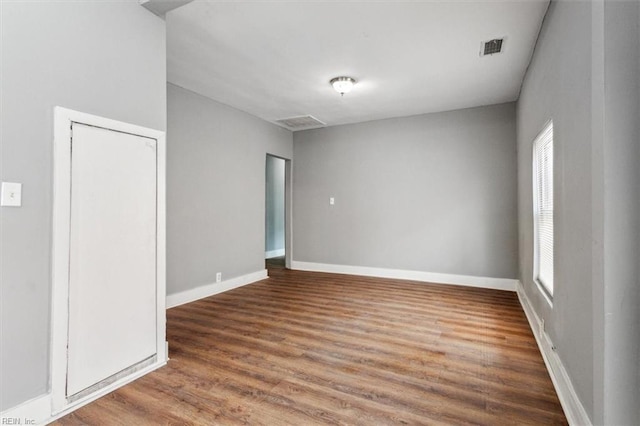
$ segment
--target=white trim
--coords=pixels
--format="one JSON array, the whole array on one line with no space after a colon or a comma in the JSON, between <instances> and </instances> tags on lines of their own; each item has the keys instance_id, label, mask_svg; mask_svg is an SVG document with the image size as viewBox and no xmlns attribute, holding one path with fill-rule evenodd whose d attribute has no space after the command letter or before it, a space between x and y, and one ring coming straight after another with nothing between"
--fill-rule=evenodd
<instances>
[{"instance_id":1,"label":"white trim","mask_svg":"<svg viewBox=\"0 0 640 426\"><path fill-rule=\"evenodd\" d=\"M323 272L397 279L446 284L485 288L512 291L516 291L517 280L513 279L484 277L448 274L418 271L392 269L317 263L308 262L292 261L292 269L304 271Z\"/></svg>"},{"instance_id":2,"label":"white trim","mask_svg":"<svg viewBox=\"0 0 640 426\"><path fill-rule=\"evenodd\" d=\"M54 111L53 188L52 283L51 330L52 328L50 372L52 408L65 406L66 400L65 396L67 351L66 345L68 334L68 310L69 256L70 202L70 175L71 161L70 154L71 124L65 110L56 107Z\"/></svg>"},{"instance_id":3,"label":"white trim","mask_svg":"<svg viewBox=\"0 0 640 426\"><path fill-rule=\"evenodd\" d=\"M292 181L293 177L292 166L292 159L286 159L285 162L285 268L291 268L291 263L293 259L293 188Z\"/></svg>"},{"instance_id":4,"label":"white trim","mask_svg":"<svg viewBox=\"0 0 640 426\"><path fill-rule=\"evenodd\" d=\"M174 294L167 295L167 309L188 303L217 294L227 291L262 280L268 278L268 274L266 269L258 271L220 282L208 284Z\"/></svg>"},{"instance_id":5,"label":"white trim","mask_svg":"<svg viewBox=\"0 0 640 426\"><path fill-rule=\"evenodd\" d=\"M80 408L125 385L130 383L143 376L167 364L166 359L155 363L124 377L105 387L83 398L78 400L61 410L57 411L53 411L47 422L51 422L64 416Z\"/></svg>"},{"instance_id":6,"label":"white trim","mask_svg":"<svg viewBox=\"0 0 640 426\"><path fill-rule=\"evenodd\" d=\"M548 335L544 330L542 321L535 312L527 296L521 283L518 281L517 288L518 298L527 318L554 386L568 421L570 425L588 426L592 425L584 407L580 401L576 393L569 376Z\"/></svg>"},{"instance_id":7,"label":"white trim","mask_svg":"<svg viewBox=\"0 0 640 426\"><path fill-rule=\"evenodd\" d=\"M117 389L118 389L161 367L167 365L167 360L162 360L154 363L114 382L89 395L74 402L57 411L52 409L53 405L52 395L50 394L40 397L44 400L40 404L44 405L46 400L46 416L36 419L36 424L48 424L94 401ZM37 407L26 407L20 412L30 414L22 417L25 418L33 417L33 413L36 408L43 410L37 413L44 413L44 407ZM2 417L8 417L10 416L3 413Z\"/></svg>"},{"instance_id":8,"label":"white trim","mask_svg":"<svg viewBox=\"0 0 640 426\"><path fill-rule=\"evenodd\" d=\"M149 371L165 364L168 356L166 341L166 168L166 140L164 132L76 111L57 106L54 110L54 141L53 204L52 273L51 354L50 364L51 394L51 413L66 412L78 408L81 401L89 401L95 399L93 394L72 403L66 399L66 390L68 322L69 245L70 213L71 125L75 122L152 138L157 140L157 203L156 292L157 296L156 347L157 362L96 392L95 395L104 395L105 389L113 390Z\"/></svg>"},{"instance_id":9,"label":"white trim","mask_svg":"<svg viewBox=\"0 0 640 426\"><path fill-rule=\"evenodd\" d=\"M20 419L21 423L11 423L14 424L26 424L43 425L48 424L68 414L133 381L167 364L166 360L161 360L150 365L116 381L94 393L76 401L68 405L60 411L55 412L52 408L53 406L53 397L51 393L42 395L22 403L0 413L0 425L3 419ZM26 423L32 421L36 423Z\"/></svg>"},{"instance_id":10,"label":"white trim","mask_svg":"<svg viewBox=\"0 0 640 426\"><path fill-rule=\"evenodd\" d=\"M156 288L157 310L156 332L157 338L156 346L158 363L165 363L169 359L168 346L168 342L166 339L166 225L166 133L158 131L151 131L156 138L157 142L157 179L156 230ZM144 131L150 132L149 128Z\"/></svg>"},{"instance_id":11,"label":"white trim","mask_svg":"<svg viewBox=\"0 0 640 426\"><path fill-rule=\"evenodd\" d=\"M48 423L51 419L51 394L44 394L15 406L0 413L0 424L5 424L6 420L4 419L20 419L22 424L27 424L28 421L34 421L38 425Z\"/></svg>"},{"instance_id":12,"label":"white trim","mask_svg":"<svg viewBox=\"0 0 640 426\"><path fill-rule=\"evenodd\" d=\"M277 257L280 257L285 255L285 249L283 248L284 249L280 249L268 251L265 252L265 259L269 259Z\"/></svg>"}]
</instances>

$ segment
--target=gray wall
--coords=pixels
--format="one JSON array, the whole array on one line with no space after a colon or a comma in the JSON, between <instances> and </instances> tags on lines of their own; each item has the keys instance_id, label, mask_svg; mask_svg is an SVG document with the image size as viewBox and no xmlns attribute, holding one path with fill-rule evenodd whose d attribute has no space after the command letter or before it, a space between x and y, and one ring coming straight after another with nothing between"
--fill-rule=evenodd
<instances>
[{"instance_id":1,"label":"gray wall","mask_svg":"<svg viewBox=\"0 0 640 426\"><path fill-rule=\"evenodd\" d=\"M295 261L375 267L488 277L513 278L517 277L516 163L515 104L509 103L494 106L384 120L298 132L294 133L293 256ZM335 197L335 206L329 206L329 197Z\"/></svg>"},{"instance_id":2,"label":"gray wall","mask_svg":"<svg viewBox=\"0 0 640 426\"><path fill-rule=\"evenodd\" d=\"M56 105L153 128L164 131L166 114L165 23L134 2L3 2L1 8L1 98L2 121L1 134L1 180L23 183L22 208L1 208L0 387L0 412L48 391L50 326L52 173L53 109Z\"/></svg>"},{"instance_id":3,"label":"gray wall","mask_svg":"<svg viewBox=\"0 0 640 426\"><path fill-rule=\"evenodd\" d=\"M602 420L603 424L637 424L640 418L640 200L640 110L640 1L611 1L604 4L604 131L603 147L604 191L604 304L604 399Z\"/></svg>"},{"instance_id":4,"label":"gray wall","mask_svg":"<svg viewBox=\"0 0 640 426\"><path fill-rule=\"evenodd\" d=\"M545 319L546 327L569 374L579 396L588 413L592 413L593 361L592 318L591 231L591 72L591 5L587 2L553 2L549 8L530 67L525 78L517 108L519 229L520 243L520 280L538 315ZM532 142L550 118L554 120L554 287L553 310L547 303L533 280Z\"/></svg>"},{"instance_id":5,"label":"gray wall","mask_svg":"<svg viewBox=\"0 0 640 426\"><path fill-rule=\"evenodd\" d=\"M265 156L269 154L292 159L292 132L174 85L168 84L167 243L167 293L172 294L215 282L215 272L221 272L224 280L264 269L265 225Z\"/></svg>"},{"instance_id":6,"label":"gray wall","mask_svg":"<svg viewBox=\"0 0 640 426\"><path fill-rule=\"evenodd\" d=\"M266 159L266 205L265 236L265 251L267 252L285 249L285 160L268 155Z\"/></svg>"},{"instance_id":7,"label":"gray wall","mask_svg":"<svg viewBox=\"0 0 640 426\"><path fill-rule=\"evenodd\" d=\"M640 325L640 290L638 260L640 256L640 131L638 123L640 113L639 2L629 2L595 0L591 2L552 1L531 64L525 78L517 109L518 119L519 220L520 240L520 279L538 314L545 319L546 327L584 407L595 424L636 424L640 414L638 407L640 337L637 332ZM532 280L533 245L531 173L531 148L533 139L548 119L554 119L555 169L555 293L551 309Z\"/></svg>"}]
</instances>

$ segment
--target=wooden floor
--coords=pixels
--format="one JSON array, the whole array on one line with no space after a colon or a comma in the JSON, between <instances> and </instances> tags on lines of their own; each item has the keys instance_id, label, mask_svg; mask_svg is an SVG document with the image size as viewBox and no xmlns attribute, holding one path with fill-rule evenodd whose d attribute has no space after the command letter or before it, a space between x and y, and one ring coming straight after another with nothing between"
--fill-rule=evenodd
<instances>
[{"instance_id":1,"label":"wooden floor","mask_svg":"<svg viewBox=\"0 0 640 426\"><path fill-rule=\"evenodd\" d=\"M515 293L491 290L349 276L291 271L273 265L267 280L169 310L167 328L171 359L167 366L140 379L57 421L61 425L208 425L290 425L341 424L345 425L430 424L540 425L567 424L542 359Z\"/></svg>"}]
</instances>

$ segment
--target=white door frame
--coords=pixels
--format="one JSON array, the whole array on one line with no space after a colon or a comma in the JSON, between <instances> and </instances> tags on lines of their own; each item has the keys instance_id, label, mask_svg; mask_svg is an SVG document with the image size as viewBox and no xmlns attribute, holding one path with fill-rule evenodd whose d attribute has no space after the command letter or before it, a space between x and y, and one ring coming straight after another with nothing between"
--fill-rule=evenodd
<instances>
[{"instance_id":1,"label":"white door frame","mask_svg":"<svg viewBox=\"0 0 640 426\"><path fill-rule=\"evenodd\" d=\"M292 266L293 252L293 205L292 164L292 160L290 159L284 158L285 162L285 267L290 270Z\"/></svg>"},{"instance_id":2,"label":"white door frame","mask_svg":"<svg viewBox=\"0 0 640 426\"><path fill-rule=\"evenodd\" d=\"M284 209L285 221L285 267L290 270L293 257L293 221L292 212L293 208L292 177L292 160L288 158L266 152L265 160L265 172L264 176L266 176L266 157L271 157L283 160L285 163L284 190L285 205ZM262 246L266 246L266 226L265 229L265 242ZM266 196L264 210L266 217ZM266 186L266 178L265 180L265 188Z\"/></svg>"},{"instance_id":3,"label":"white door frame","mask_svg":"<svg viewBox=\"0 0 640 426\"><path fill-rule=\"evenodd\" d=\"M166 144L164 132L138 126L71 110L55 106L54 115L53 225L52 248L52 302L51 325L51 354L50 367L52 415L77 408L165 364L167 359L166 330L166 278L165 274L166 254L166 198L165 194L166 158ZM115 381L91 394L72 402L67 399L66 390L68 326L70 221L71 161L72 123L78 123L155 139L157 143L157 240L156 255L157 297L156 362Z\"/></svg>"}]
</instances>

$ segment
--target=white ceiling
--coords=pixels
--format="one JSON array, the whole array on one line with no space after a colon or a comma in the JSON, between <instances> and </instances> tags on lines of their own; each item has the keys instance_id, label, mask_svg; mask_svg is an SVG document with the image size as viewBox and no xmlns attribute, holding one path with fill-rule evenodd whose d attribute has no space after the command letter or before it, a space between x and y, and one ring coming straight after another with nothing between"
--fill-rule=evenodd
<instances>
[{"instance_id":1,"label":"white ceiling","mask_svg":"<svg viewBox=\"0 0 640 426\"><path fill-rule=\"evenodd\" d=\"M197 0L167 14L168 48L168 81L269 121L303 115L312 115L328 125L334 125L516 101L549 0L391 1L233 1ZM341 98L328 83L332 77L349 75L358 81L353 91ZM481 42L504 36L503 54L479 57Z\"/></svg>"}]
</instances>

